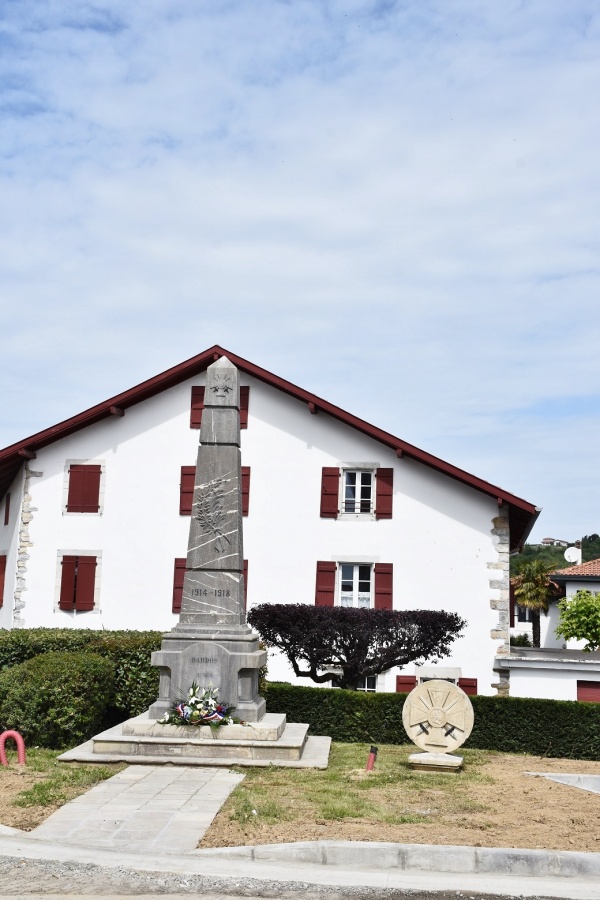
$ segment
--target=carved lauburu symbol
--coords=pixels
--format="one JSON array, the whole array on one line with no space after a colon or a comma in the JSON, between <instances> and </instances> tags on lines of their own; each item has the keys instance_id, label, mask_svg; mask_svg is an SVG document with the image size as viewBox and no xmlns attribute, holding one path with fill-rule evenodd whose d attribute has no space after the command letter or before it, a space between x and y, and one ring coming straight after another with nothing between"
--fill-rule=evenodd
<instances>
[{"instance_id":1,"label":"carved lauburu symbol","mask_svg":"<svg viewBox=\"0 0 600 900\"><path fill-rule=\"evenodd\" d=\"M215 549L219 554L225 550L225 543L231 544L229 538L222 532L221 527L226 516L224 505L224 479L217 479L202 489L198 502L196 516L204 533L212 534L215 539Z\"/></svg>"},{"instance_id":2,"label":"carved lauburu symbol","mask_svg":"<svg viewBox=\"0 0 600 900\"><path fill-rule=\"evenodd\" d=\"M218 399L227 399L228 395L233 391L232 375L228 373L220 373L214 372L214 382L211 387L211 391Z\"/></svg>"}]
</instances>

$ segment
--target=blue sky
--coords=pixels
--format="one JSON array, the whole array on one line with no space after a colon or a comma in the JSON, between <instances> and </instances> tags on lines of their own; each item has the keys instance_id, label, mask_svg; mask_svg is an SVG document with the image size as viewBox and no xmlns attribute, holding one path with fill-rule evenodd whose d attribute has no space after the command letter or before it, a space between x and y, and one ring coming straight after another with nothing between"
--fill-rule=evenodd
<instances>
[{"instance_id":1,"label":"blue sky","mask_svg":"<svg viewBox=\"0 0 600 900\"><path fill-rule=\"evenodd\" d=\"M596 0L330 0L223 0L146 0L134 3L7 0L0 7L0 163L1 447L62 419L218 343L425 449L544 507L533 540L549 535L571 539L600 529L599 427L600 265L600 8Z\"/></svg>"}]
</instances>

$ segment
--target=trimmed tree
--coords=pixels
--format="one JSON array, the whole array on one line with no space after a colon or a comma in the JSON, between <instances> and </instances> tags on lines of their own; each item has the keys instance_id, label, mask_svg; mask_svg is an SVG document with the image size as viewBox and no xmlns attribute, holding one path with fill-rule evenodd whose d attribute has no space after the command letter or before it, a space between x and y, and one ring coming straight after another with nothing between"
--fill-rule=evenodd
<instances>
[{"instance_id":1,"label":"trimmed tree","mask_svg":"<svg viewBox=\"0 0 600 900\"><path fill-rule=\"evenodd\" d=\"M305 604L263 604L250 609L247 622L257 630L266 646L279 649L287 658L297 676L310 678L317 683L324 683L335 679L341 688L356 690L361 678L378 674L396 666L402 667L411 662L435 661L450 654L451 646L467 623L457 614L443 611L413 610L405 611L358 609L343 607L318 607Z\"/></svg>"},{"instance_id":2,"label":"trimmed tree","mask_svg":"<svg viewBox=\"0 0 600 900\"><path fill-rule=\"evenodd\" d=\"M564 599L559 602L560 618L555 633L567 640L571 639L584 640L588 642L582 649L586 652L600 650L600 594L585 590L579 590L570 600Z\"/></svg>"}]
</instances>

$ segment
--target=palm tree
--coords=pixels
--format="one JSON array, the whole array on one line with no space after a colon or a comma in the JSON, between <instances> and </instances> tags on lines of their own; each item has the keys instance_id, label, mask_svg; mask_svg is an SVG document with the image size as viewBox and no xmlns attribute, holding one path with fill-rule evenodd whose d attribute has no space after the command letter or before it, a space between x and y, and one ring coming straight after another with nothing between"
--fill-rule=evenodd
<instances>
[{"instance_id":1,"label":"palm tree","mask_svg":"<svg viewBox=\"0 0 600 900\"><path fill-rule=\"evenodd\" d=\"M540 648L540 611L547 615L550 602L558 596L560 592L558 586L550 580L549 574L556 569L556 565L547 563L540 559L534 559L523 564L518 575L510 579L518 605L530 609L532 613L532 632L533 646Z\"/></svg>"}]
</instances>

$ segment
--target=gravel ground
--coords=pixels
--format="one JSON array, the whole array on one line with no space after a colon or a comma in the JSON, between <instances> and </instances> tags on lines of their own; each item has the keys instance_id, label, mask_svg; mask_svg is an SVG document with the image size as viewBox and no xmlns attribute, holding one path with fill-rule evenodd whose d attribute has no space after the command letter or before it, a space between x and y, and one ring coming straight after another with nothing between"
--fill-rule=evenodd
<instances>
[{"instance_id":1,"label":"gravel ground","mask_svg":"<svg viewBox=\"0 0 600 900\"><path fill-rule=\"evenodd\" d=\"M120 867L107 868L94 865L0 857L0 897L15 896L79 896L202 895L203 900L237 897L248 899L257 898L278 898L296 900L299 894L307 900L319 900L326 895L329 900L432 900L510 900L506 895L494 895L454 891L440 892L402 891L360 887L340 887L294 882L284 883L267 880L234 878L221 878L140 872ZM527 900L546 900L541 897Z\"/></svg>"}]
</instances>

